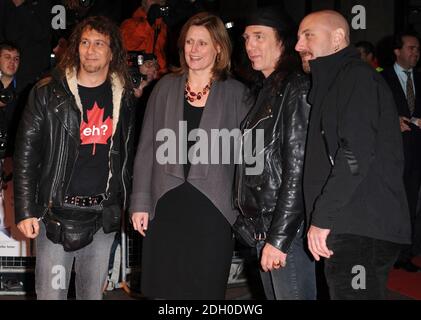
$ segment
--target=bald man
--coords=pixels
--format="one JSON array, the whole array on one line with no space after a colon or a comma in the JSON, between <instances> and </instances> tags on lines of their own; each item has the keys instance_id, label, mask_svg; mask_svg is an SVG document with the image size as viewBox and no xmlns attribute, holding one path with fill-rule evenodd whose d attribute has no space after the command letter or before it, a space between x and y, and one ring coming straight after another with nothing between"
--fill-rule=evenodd
<instances>
[{"instance_id":1,"label":"bald man","mask_svg":"<svg viewBox=\"0 0 421 320\"><path fill-rule=\"evenodd\" d=\"M408 207L402 179L403 169L403 153L398 119L391 92L381 76L360 59L359 51L350 47L349 26L345 18L335 11L320 11L306 16L300 24L296 49L300 54L304 71L312 75L312 85L308 101L313 105L310 117L304 174L304 190L308 223L308 246L315 259L325 258L325 272L331 299L385 299L387 276L395 261L402 245L410 242L410 228Z\"/></svg>"}]
</instances>

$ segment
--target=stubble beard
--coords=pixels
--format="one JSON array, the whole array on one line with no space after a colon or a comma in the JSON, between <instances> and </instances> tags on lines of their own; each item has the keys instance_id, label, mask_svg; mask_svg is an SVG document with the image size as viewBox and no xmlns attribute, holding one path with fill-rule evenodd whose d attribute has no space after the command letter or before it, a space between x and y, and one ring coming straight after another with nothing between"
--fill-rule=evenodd
<instances>
[{"instance_id":1,"label":"stubble beard","mask_svg":"<svg viewBox=\"0 0 421 320\"><path fill-rule=\"evenodd\" d=\"M306 74L310 74L311 72L311 70L310 65L308 60L302 60L302 66L303 70Z\"/></svg>"},{"instance_id":2,"label":"stubble beard","mask_svg":"<svg viewBox=\"0 0 421 320\"><path fill-rule=\"evenodd\" d=\"M101 67L102 66L97 65L93 65L85 64L82 63L82 68L85 72L90 73L95 73L99 71L100 71Z\"/></svg>"}]
</instances>

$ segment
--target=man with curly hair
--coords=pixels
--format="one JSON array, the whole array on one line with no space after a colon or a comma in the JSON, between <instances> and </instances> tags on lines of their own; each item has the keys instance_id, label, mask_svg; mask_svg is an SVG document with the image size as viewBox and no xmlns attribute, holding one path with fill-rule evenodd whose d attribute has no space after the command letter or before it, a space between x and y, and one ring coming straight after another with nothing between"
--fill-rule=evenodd
<instances>
[{"instance_id":1,"label":"man with curly hair","mask_svg":"<svg viewBox=\"0 0 421 320\"><path fill-rule=\"evenodd\" d=\"M15 158L15 215L18 228L26 237L36 239L36 252L37 256L35 274L37 299L66 299L73 262L76 274L76 299L101 299L108 270L108 260L115 233L120 227L121 213L125 209L130 186L133 132L133 95L140 96L139 88L134 91L127 75L126 57L118 27L106 17L89 17L76 26L69 40L69 46L58 67L49 78L40 81L32 90L18 131Z\"/></svg>"}]
</instances>

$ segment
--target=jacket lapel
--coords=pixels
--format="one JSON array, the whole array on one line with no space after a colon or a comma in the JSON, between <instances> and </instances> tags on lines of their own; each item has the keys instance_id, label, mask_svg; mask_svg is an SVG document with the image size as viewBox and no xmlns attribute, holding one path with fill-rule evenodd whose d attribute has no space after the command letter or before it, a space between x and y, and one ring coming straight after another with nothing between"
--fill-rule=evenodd
<instances>
[{"instance_id":1,"label":"jacket lapel","mask_svg":"<svg viewBox=\"0 0 421 320\"><path fill-rule=\"evenodd\" d=\"M76 125L80 123L80 111L77 105L76 98L74 95L74 85L77 91L77 83L75 77L69 77L64 78L56 81L60 81L62 87L53 88L55 96L63 99L55 108L55 115L59 120L64 128L68 131L70 136L79 144L80 138L80 128ZM71 108L75 108L76 112L72 112L69 108L69 103ZM72 86L73 90L69 87Z\"/></svg>"},{"instance_id":2,"label":"jacket lapel","mask_svg":"<svg viewBox=\"0 0 421 320\"><path fill-rule=\"evenodd\" d=\"M183 120L184 94L186 75L182 75L184 76L174 78L174 85L170 87L168 94L166 95L165 108L165 118L164 122L166 128L174 130L176 138L177 156L176 163L174 164L167 163L165 166L165 172L176 177L184 180L184 172L183 165L180 161L180 147L179 143L181 140L179 129L180 121L184 121Z\"/></svg>"},{"instance_id":3,"label":"jacket lapel","mask_svg":"<svg viewBox=\"0 0 421 320\"><path fill-rule=\"evenodd\" d=\"M177 158L176 164L167 163L165 166L165 172L168 174L184 180L184 163L187 163L187 152L181 154L181 148L180 143L188 135L186 125L185 128L185 137L180 127L180 122L183 121L184 113L184 95L186 75L174 79L174 84L170 89L166 98L165 117L165 128L170 128L174 130L177 143ZM211 87L210 93L205 106L203 112L199 127L207 133L208 140L208 162L210 161L211 151L213 147L210 140L211 136L211 129L220 129L223 104L223 90L220 81L214 81ZM209 164L200 164L191 166L187 180L194 179L206 179L209 167Z\"/></svg>"},{"instance_id":4,"label":"jacket lapel","mask_svg":"<svg viewBox=\"0 0 421 320\"><path fill-rule=\"evenodd\" d=\"M399 105L405 108L405 112L408 116L410 113L409 108L407 102L406 96L398 77L394 69L392 67L391 74L391 82L392 80L391 86L393 87L393 91L397 100L398 100Z\"/></svg>"},{"instance_id":5,"label":"jacket lapel","mask_svg":"<svg viewBox=\"0 0 421 320\"><path fill-rule=\"evenodd\" d=\"M223 107L235 107L233 106L226 106L224 103L224 92L222 83L218 81L214 81L211 87L210 93L203 111L202 117L200 123L199 128L205 131L207 134L208 142L207 140L208 152L208 163L204 164L192 165L189 172L188 180L199 179L205 179L208 173L212 151L217 147L212 144L211 137L212 137L211 132L212 129L221 129L221 117L223 113ZM214 139L213 143L217 143L220 139ZM197 144L192 147L195 151ZM195 154L194 150L192 154Z\"/></svg>"}]
</instances>

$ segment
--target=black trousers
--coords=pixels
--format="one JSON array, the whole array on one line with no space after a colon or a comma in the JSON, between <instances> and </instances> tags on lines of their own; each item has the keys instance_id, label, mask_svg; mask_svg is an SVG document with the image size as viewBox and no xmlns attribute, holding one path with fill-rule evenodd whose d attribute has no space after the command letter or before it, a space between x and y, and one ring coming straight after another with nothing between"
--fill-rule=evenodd
<instances>
[{"instance_id":1,"label":"black trousers","mask_svg":"<svg viewBox=\"0 0 421 320\"><path fill-rule=\"evenodd\" d=\"M417 254L416 250L420 244L415 242L420 238L421 232L419 225L420 214L417 210L421 183L421 133L416 134L406 134L403 139L404 145L404 153L405 161L404 174L403 178L407 196L411 222L412 244L403 246L398 259L401 262L407 262L411 260L413 256ZM420 129L416 129L418 133ZM414 131L415 129L411 126Z\"/></svg>"},{"instance_id":2,"label":"black trousers","mask_svg":"<svg viewBox=\"0 0 421 320\"><path fill-rule=\"evenodd\" d=\"M327 245L334 253L330 258L325 260L325 274L329 290L330 298L334 300L370 300L385 299L386 293L386 288L388 275L400 251L402 246L398 244L390 242L356 235L346 234L332 234L328 236Z\"/></svg>"}]
</instances>

